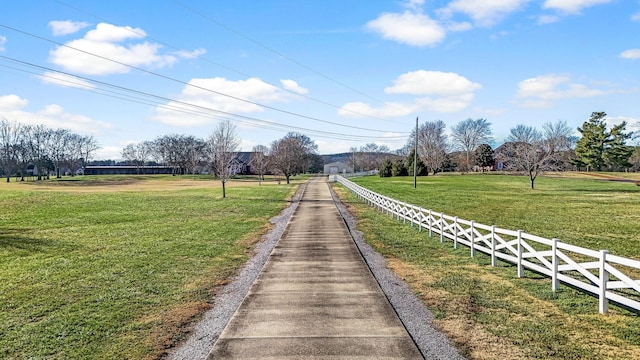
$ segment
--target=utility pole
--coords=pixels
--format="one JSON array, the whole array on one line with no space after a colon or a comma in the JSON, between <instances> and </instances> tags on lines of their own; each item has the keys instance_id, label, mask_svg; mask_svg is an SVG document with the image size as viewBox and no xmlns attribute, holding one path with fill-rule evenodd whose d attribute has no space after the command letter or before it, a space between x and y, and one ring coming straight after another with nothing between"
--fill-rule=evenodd
<instances>
[{"instance_id":1,"label":"utility pole","mask_svg":"<svg viewBox=\"0 0 640 360\"><path fill-rule=\"evenodd\" d=\"M416 117L415 139L414 146L414 189L417 189L417 156L418 136L418 117Z\"/></svg>"}]
</instances>

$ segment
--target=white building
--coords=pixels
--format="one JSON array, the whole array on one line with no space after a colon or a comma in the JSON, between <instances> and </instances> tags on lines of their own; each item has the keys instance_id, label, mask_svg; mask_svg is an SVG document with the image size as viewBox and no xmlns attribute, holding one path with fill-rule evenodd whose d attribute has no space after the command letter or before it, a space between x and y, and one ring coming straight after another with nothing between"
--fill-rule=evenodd
<instances>
[{"instance_id":1,"label":"white building","mask_svg":"<svg viewBox=\"0 0 640 360\"><path fill-rule=\"evenodd\" d=\"M353 167L345 163L341 162L335 162L324 165L324 174L339 174L352 173L354 172Z\"/></svg>"}]
</instances>

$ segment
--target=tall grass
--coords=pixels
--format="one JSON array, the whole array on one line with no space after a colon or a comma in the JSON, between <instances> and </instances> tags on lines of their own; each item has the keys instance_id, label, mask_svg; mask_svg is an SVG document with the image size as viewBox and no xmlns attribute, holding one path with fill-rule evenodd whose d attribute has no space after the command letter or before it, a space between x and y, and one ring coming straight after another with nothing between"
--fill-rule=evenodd
<instances>
[{"instance_id":1,"label":"tall grass","mask_svg":"<svg viewBox=\"0 0 640 360\"><path fill-rule=\"evenodd\" d=\"M145 177L144 181L155 182L153 189L108 191L103 182L97 186L78 178L83 191L58 190L59 186L35 190L27 184L0 187L0 327L0 358L9 359L41 358L56 359L90 358L99 359L132 358L158 358L165 349L181 339L190 323L209 306L215 287L223 282L245 262L254 243L267 228L268 220L286 206L295 186L271 185L230 188L227 199L223 199L216 182L199 179L203 186L181 190L175 186L179 178ZM142 180L127 177L125 184Z\"/></svg>"}]
</instances>

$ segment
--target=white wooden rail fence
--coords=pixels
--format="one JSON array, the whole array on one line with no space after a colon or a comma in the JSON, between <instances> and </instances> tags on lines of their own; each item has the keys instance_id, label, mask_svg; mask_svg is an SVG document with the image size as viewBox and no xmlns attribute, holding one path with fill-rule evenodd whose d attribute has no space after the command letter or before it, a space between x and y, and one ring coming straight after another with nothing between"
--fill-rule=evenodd
<instances>
[{"instance_id":1,"label":"white wooden rail fence","mask_svg":"<svg viewBox=\"0 0 640 360\"><path fill-rule=\"evenodd\" d=\"M634 280L630 274L640 275L640 261L609 254L607 250L596 251L564 243L556 239L549 239L526 233L521 230L515 231L485 225L415 206L375 193L340 176L333 176L333 180L338 182L354 193L363 201L383 212L416 226L429 232L429 236L438 235L441 242L451 240L455 249L461 244L469 247L472 258L478 251L491 256L492 267L496 265L498 259L515 264L518 277L524 277L524 269L529 269L552 278L552 290L557 291L560 281L599 297L599 313L607 313L609 300L640 312L640 280Z\"/></svg>"}]
</instances>

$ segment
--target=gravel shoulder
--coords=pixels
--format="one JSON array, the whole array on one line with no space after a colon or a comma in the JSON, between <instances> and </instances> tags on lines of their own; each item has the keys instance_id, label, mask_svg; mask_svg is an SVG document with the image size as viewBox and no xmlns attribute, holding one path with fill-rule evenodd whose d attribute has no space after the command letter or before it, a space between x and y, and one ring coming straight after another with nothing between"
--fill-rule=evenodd
<instances>
[{"instance_id":1,"label":"gravel shoulder","mask_svg":"<svg viewBox=\"0 0 640 360\"><path fill-rule=\"evenodd\" d=\"M291 205L269 221L275 226L255 247L253 255L233 281L223 287L217 295L213 307L207 311L188 339L179 346L169 351L165 359L179 360L206 359L213 345L241 303L252 284L259 274L290 220L306 187L306 182L300 188L292 200ZM335 193L331 190L332 196L349 229L354 240L370 269L398 315L425 358L430 359L464 359L445 336L433 327L432 322L433 316L412 292L407 285L386 267L386 260L365 243L361 232L356 230L356 218L349 213L345 205L341 203Z\"/></svg>"}]
</instances>

